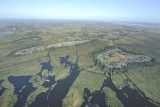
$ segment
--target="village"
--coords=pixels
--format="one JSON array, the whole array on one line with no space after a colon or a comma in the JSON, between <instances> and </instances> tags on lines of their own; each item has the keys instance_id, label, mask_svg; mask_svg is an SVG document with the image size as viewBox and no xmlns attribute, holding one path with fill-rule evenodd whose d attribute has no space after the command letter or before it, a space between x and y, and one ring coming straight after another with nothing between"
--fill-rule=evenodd
<instances>
[{"instance_id":1,"label":"village","mask_svg":"<svg viewBox=\"0 0 160 107\"><path fill-rule=\"evenodd\" d=\"M54 48L67 46L71 46L79 44L83 44L84 43L89 42L89 40L82 40L84 41L79 41L65 42L52 44L45 46L41 46L33 47L25 49L20 50L14 53L14 55L23 55L30 54L35 52L42 51L46 49L53 48L54 46Z\"/></svg>"},{"instance_id":2,"label":"village","mask_svg":"<svg viewBox=\"0 0 160 107\"><path fill-rule=\"evenodd\" d=\"M99 54L97 57L98 60L101 64L110 69L111 68L117 68L122 69L124 67L128 67L126 66L136 64L140 63L138 64L144 63L148 63L152 61L152 60L153 59L146 55L136 54L135 54L127 52L125 52L122 50L118 48L113 48L115 49L111 49L104 53Z\"/></svg>"}]
</instances>

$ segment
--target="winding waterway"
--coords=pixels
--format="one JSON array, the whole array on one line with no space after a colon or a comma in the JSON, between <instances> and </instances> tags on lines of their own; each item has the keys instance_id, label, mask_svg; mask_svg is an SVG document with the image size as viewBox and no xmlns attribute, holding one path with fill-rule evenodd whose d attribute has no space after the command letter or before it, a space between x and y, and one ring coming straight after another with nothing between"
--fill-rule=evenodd
<instances>
[{"instance_id":1,"label":"winding waterway","mask_svg":"<svg viewBox=\"0 0 160 107\"><path fill-rule=\"evenodd\" d=\"M77 56L75 63L73 63L69 61L68 62L69 57L68 55L65 57L60 57L60 63L63 64L64 62L65 66L70 66L70 71L69 75L65 78L61 79L55 82L57 83L53 89L43 93L41 93L36 97L35 102L34 102L30 105L28 106L33 107L44 107L44 105L45 103L45 106L54 107L62 107L63 101L63 100L66 96L69 91L69 90L78 76L79 76L80 70L78 64L78 62L79 58L78 53L76 49L76 58ZM42 103L41 101L45 102L44 103L44 104L40 104Z\"/></svg>"},{"instance_id":2,"label":"winding waterway","mask_svg":"<svg viewBox=\"0 0 160 107\"><path fill-rule=\"evenodd\" d=\"M33 76L9 76L8 78L9 82L13 84L15 88L14 89L14 94L18 95L17 96L17 100L14 106L15 107L23 107L27 99L28 95L36 89L37 88L35 88L31 85L33 84L29 82L29 79Z\"/></svg>"}]
</instances>

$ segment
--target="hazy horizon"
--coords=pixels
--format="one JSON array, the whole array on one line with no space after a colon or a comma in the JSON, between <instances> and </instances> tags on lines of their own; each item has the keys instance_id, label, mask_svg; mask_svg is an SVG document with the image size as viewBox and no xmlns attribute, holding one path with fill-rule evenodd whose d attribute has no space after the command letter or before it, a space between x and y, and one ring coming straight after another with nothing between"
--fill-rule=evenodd
<instances>
[{"instance_id":1,"label":"hazy horizon","mask_svg":"<svg viewBox=\"0 0 160 107\"><path fill-rule=\"evenodd\" d=\"M43 0L14 0L2 0L0 3L1 8L0 11L0 19L36 19L57 20L85 20L106 21L118 21L137 22L158 23L160 23L160 14L158 14L158 11L160 11L160 6L159 8L160 1L158 0L147 0L149 1L143 0L133 0L135 1L127 0L118 0L120 1L112 0L75 0L77 1L71 0L55 0L57 1L47 0L43 1Z\"/></svg>"}]
</instances>

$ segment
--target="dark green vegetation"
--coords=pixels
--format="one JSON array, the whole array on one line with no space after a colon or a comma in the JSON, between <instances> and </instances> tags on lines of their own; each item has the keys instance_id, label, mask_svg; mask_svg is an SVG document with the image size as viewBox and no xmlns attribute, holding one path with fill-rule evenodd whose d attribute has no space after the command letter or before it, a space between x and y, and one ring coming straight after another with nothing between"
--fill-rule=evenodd
<instances>
[{"instance_id":1,"label":"dark green vegetation","mask_svg":"<svg viewBox=\"0 0 160 107\"><path fill-rule=\"evenodd\" d=\"M160 78L159 80L160 72L160 32L158 28L153 28L147 27L118 24L95 22L56 21L14 21L16 22L0 21L0 34L5 36L0 37L0 107L13 107L11 106L19 107L23 106L28 107L48 107L46 106L55 107L87 107L94 106L105 107L109 106L114 107L159 107L160 105ZM117 67L118 62L126 66ZM98 57L101 53L102 55Z\"/></svg>"}]
</instances>

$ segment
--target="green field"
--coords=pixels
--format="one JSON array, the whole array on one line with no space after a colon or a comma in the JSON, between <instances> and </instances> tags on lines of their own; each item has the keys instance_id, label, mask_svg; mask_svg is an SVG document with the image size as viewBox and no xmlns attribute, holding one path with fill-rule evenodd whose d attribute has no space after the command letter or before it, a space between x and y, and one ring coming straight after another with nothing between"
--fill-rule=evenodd
<instances>
[{"instance_id":1,"label":"green field","mask_svg":"<svg viewBox=\"0 0 160 107\"><path fill-rule=\"evenodd\" d=\"M126 106L149 107L153 106L158 107L160 106L160 62L160 30L156 28L126 25L98 22L71 22L73 21L59 22L54 21L48 22L31 22L25 23L21 22L17 23L5 22L1 21L0 28L0 34L8 35L4 37L0 37L0 107L16 107L20 106L29 107L40 106L46 105L44 107L51 106L52 98L56 98L56 95L58 96L57 105L60 105L64 107L105 107L121 107ZM136 59L143 60L135 55L143 55L153 59L154 61L148 64L139 63L127 68L118 69L114 72L112 72L107 68L102 65L107 63L112 64L120 62L126 58L131 61ZM99 54L109 51L111 47L118 48L126 51L132 53L131 55L124 53L119 53L114 50L110 56L108 55L104 56L104 63L96 62L96 59ZM55 94L56 90L60 90ZM48 94L48 98L44 96ZM24 51L24 54L20 53ZM77 77L73 76L77 75Z\"/></svg>"}]
</instances>

